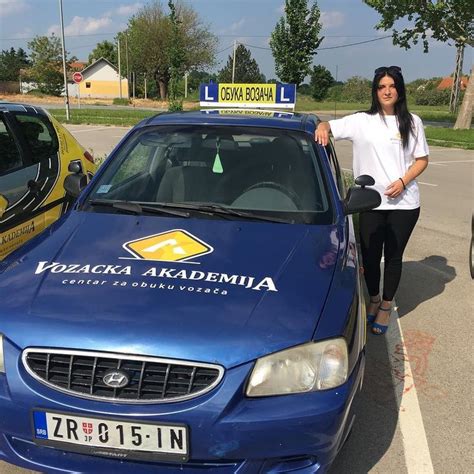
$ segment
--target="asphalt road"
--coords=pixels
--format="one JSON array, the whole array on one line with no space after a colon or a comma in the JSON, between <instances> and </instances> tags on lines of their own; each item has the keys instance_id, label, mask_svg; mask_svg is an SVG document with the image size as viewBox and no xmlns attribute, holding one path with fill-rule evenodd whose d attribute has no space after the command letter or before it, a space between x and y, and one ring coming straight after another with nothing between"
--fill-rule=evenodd
<instances>
[{"instance_id":1,"label":"asphalt road","mask_svg":"<svg viewBox=\"0 0 474 474\"><path fill-rule=\"evenodd\" d=\"M422 201L421 216L406 250L402 281L396 297L398 308L398 319L394 319L387 334L383 337L368 335L366 375L362 394L358 404L358 415L351 435L332 469L331 474L342 473L356 474L393 472L414 474L443 473L472 473L474 464L472 445L473 382L474 360L472 353L473 317L473 285L468 266L469 245L474 198L474 152L447 148L431 147L429 167L419 179ZM107 155L126 132L126 128L111 127L69 126L72 132L84 146L100 157ZM347 169L351 167L351 144L340 142L336 147L341 166ZM31 472L0 463L0 474L24 474Z\"/></svg>"}]
</instances>

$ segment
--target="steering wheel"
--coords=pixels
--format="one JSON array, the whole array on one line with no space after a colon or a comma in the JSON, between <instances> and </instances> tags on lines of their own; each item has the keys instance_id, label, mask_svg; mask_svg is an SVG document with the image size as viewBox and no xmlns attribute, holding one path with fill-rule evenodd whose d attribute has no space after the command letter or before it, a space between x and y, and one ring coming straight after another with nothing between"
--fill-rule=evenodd
<instances>
[{"instance_id":1,"label":"steering wheel","mask_svg":"<svg viewBox=\"0 0 474 474\"><path fill-rule=\"evenodd\" d=\"M276 190L280 192L292 200L298 210L302 208L301 201L298 195L293 191L278 183L270 181L263 181L252 185L243 191L241 195L258 188L267 188Z\"/></svg>"}]
</instances>

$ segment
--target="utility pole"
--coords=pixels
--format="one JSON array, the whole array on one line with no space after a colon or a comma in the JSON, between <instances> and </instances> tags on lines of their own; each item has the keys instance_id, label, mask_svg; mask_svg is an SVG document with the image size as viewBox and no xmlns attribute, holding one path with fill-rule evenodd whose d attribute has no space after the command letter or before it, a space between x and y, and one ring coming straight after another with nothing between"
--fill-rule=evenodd
<instances>
[{"instance_id":1,"label":"utility pole","mask_svg":"<svg viewBox=\"0 0 474 474\"><path fill-rule=\"evenodd\" d=\"M132 72L131 74L132 78L133 88L133 100L135 100L135 93L136 77L135 72Z\"/></svg>"},{"instance_id":2,"label":"utility pole","mask_svg":"<svg viewBox=\"0 0 474 474\"><path fill-rule=\"evenodd\" d=\"M188 72L186 72L184 76L185 82L185 86L184 97L187 98L188 94Z\"/></svg>"},{"instance_id":3,"label":"utility pole","mask_svg":"<svg viewBox=\"0 0 474 474\"><path fill-rule=\"evenodd\" d=\"M449 109L451 113L456 112L458 106L461 81L463 61L464 51L464 44L457 46L455 73L454 71L453 83L451 91Z\"/></svg>"},{"instance_id":4,"label":"utility pole","mask_svg":"<svg viewBox=\"0 0 474 474\"><path fill-rule=\"evenodd\" d=\"M147 80L146 73L144 73L144 97L146 101L147 98Z\"/></svg>"},{"instance_id":5,"label":"utility pole","mask_svg":"<svg viewBox=\"0 0 474 474\"><path fill-rule=\"evenodd\" d=\"M70 119L69 101L68 88L67 80L66 61L66 55L64 35L64 23L63 19L62 0L59 0L61 31L62 55L63 67L64 84L65 92L65 100L66 116L66 120L69 121Z\"/></svg>"},{"instance_id":6,"label":"utility pole","mask_svg":"<svg viewBox=\"0 0 474 474\"><path fill-rule=\"evenodd\" d=\"M235 75L236 57L236 46L237 42L238 41L234 40L233 55L233 60L232 77L232 82L233 84L235 79Z\"/></svg>"},{"instance_id":7,"label":"utility pole","mask_svg":"<svg viewBox=\"0 0 474 474\"><path fill-rule=\"evenodd\" d=\"M121 67L121 61L120 42L120 37L118 35L117 41L118 61L118 65L119 85L119 96L121 100L122 98L122 86Z\"/></svg>"},{"instance_id":8,"label":"utility pole","mask_svg":"<svg viewBox=\"0 0 474 474\"><path fill-rule=\"evenodd\" d=\"M126 62L127 82L128 98L130 101L130 83L129 68L128 49L128 32L126 32L125 34L125 38L126 56Z\"/></svg>"}]
</instances>

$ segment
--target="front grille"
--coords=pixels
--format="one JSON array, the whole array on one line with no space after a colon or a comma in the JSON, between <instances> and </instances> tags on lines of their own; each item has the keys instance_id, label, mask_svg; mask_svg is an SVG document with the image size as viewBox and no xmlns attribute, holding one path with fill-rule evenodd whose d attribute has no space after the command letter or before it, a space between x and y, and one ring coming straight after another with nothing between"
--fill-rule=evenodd
<instances>
[{"instance_id":1,"label":"front grille","mask_svg":"<svg viewBox=\"0 0 474 474\"><path fill-rule=\"evenodd\" d=\"M23 363L29 374L39 381L57 390L85 398L108 400L116 402L137 403L164 403L189 399L208 392L220 382L224 371L222 367L214 365L166 359L96 352L41 349L26 349L23 353ZM118 370L126 374L129 380L128 384L120 389L105 385L103 378L110 370Z\"/></svg>"}]
</instances>

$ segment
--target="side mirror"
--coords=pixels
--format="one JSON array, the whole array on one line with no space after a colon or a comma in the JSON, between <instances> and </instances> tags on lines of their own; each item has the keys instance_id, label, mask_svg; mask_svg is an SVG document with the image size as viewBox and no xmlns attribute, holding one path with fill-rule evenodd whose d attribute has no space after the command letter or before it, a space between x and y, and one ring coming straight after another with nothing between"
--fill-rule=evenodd
<instances>
[{"instance_id":1,"label":"side mirror","mask_svg":"<svg viewBox=\"0 0 474 474\"><path fill-rule=\"evenodd\" d=\"M355 179L355 184L362 187L369 186L373 186L375 183L375 181L372 176L368 175L361 175Z\"/></svg>"},{"instance_id":2,"label":"side mirror","mask_svg":"<svg viewBox=\"0 0 474 474\"><path fill-rule=\"evenodd\" d=\"M64 183L64 188L67 194L73 197L73 198L77 198L85 187L86 187L88 183L87 176L82 173L75 174L71 174L66 177Z\"/></svg>"},{"instance_id":3,"label":"side mirror","mask_svg":"<svg viewBox=\"0 0 474 474\"><path fill-rule=\"evenodd\" d=\"M68 166L68 170L71 174L66 177L63 185L66 193L74 198L77 198L88 183L87 176L83 172L82 165L80 160L76 160L70 162Z\"/></svg>"},{"instance_id":4,"label":"side mirror","mask_svg":"<svg viewBox=\"0 0 474 474\"><path fill-rule=\"evenodd\" d=\"M6 210L9 206L9 202L7 198L4 195L0 194L0 217L2 217Z\"/></svg>"},{"instance_id":5,"label":"side mirror","mask_svg":"<svg viewBox=\"0 0 474 474\"><path fill-rule=\"evenodd\" d=\"M355 179L355 184L362 187L351 187L348 192L346 197L343 202L344 212L347 215L370 210L378 207L381 203L381 196L375 189L368 189L364 186L371 186L375 184L374 179L368 175L361 175Z\"/></svg>"}]
</instances>

